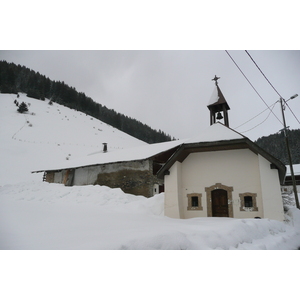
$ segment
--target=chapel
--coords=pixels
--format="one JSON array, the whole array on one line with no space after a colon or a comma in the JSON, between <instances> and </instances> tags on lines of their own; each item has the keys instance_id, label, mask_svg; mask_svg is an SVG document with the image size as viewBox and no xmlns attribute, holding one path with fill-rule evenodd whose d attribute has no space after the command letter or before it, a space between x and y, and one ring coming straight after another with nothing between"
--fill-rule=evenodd
<instances>
[{"instance_id":1,"label":"chapel","mask_svg":"<svg viewBox=\"0 0 300 300\"><path fill-rule=\"evenodd\" d=\"M217 217L242 218L267 218L284 221L283 205L281 193L281 185L284 181L286 169L285 165L280 161L259 147L249 139L229 127L229 119L228 112L230 108L218 84L219 77L214 77L215 87L211 98L207 106L210 114L210 127L203 131L197 136L184 142L180 146L157 173L159 178L164 178L165 199L164 206L165 215L172 218Z\"/></svg>"}]
</instances>

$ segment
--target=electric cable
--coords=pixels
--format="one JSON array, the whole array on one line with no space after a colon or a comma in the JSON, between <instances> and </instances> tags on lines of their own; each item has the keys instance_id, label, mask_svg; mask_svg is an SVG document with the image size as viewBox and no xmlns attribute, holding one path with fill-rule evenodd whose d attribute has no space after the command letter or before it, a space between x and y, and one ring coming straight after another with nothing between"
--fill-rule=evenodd
<instances>
[{"instance_id":1,"label":"electric cable","mask_svg":"<svg viewBox=\"0 0 300 300\"><path fill-rule=\"evenodd\" d=\"M292 110L284 99L281 95L275 88L271 83L269 80L259 67L252 57L246 49L245 51L250 58L253 62L264 77L270 85L279 96L279 97L283 99L285 104L290 110L293 115L299 124L300 124L300 121L299 120L293 112Z\"/></svg>"},{"instance_id":2,"label":"electric cable","mask_svg":"<svg viewBox=\"0 0 300 300\"><path fill-rule=\"evenodd\" d=\"M298 122L300 125L300 121L299 120L294 113L285 100L286 107L287 106L295 118Z\"/></svg>"},{"instance_id":3,"label":"electric cable","mask_svg":"<svg viewBox=\"0 0 300 300\"><path fill-rule=\"evenodd\" d=\"M234 128L234 130L235 130L240 127L251 121L263 113L267 110L270 109L268 108L267 108L261 112L245 122ZM271 105L270 108L271 108L272 107L277 103L280 101L277 101ZM273 108L272 109L273 111Z\"/></svg>"},{"instance_id":4,"label":"electric cable","mask_svg":"<svg viewBox=\"0 0 300 300\"><path fill-rule=\"evenodd\" d=\"M254 90L257 94L267 107L273 114L282 125L283 125L282 121L280 121L280 120L270 108L263 98L262 97L255 88L243 72L232 57L227 50L225 50L228 55L231 59L242 74Z\"/></svg>"},{"instance_id":5,"label":"electric cable","mask_svg":"<svg viewBox=\"0 0 300 300\"><path fill-rule=\"evenodd\" d=\"M271 83L259 67L252 57L246 49L245 51L256 66L261 73L265 78L270 85L279 96L281 98L283 98L280 94Z\"/></svg>"},{"instance_id":6,"label":"electric cable","mask_svg":"<svg viewBox=\"0 0 300 300\"><path fill-rule=\"evenodd\" d=\"M278 101L275 103L274 103L273 107L270 111L267 117L260 123L250 129L247 130L240 133L244 133L252 130L264 123L269 117L272 112L272 111L274 108L276 103L278 103Z\"/></svg>"}]
</instances>

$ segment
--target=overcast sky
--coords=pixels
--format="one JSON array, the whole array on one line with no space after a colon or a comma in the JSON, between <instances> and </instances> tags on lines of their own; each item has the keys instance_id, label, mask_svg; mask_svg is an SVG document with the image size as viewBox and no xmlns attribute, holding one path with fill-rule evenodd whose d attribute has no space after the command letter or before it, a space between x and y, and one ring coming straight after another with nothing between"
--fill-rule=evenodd
<instances>
[{"instance_id":1,"label":"overcast sky","mask_svg":"<svg viewBox=\"0 0 300 300\"><path fill-rule=\"evenodd\" d=\"M176 138L186 138L194 136L209 125L209 113L207 106L215 85L212 79L216 74L219 78L219 86L230 107L229 116L230 127L254 140L261 136L275 133L283 128L280 104L276 104L273 111L278 119L267 109L264 100L270 107L280 98L260 72L245 51L229 51L229 53L258 92L263 99L260 98L225 51L218 50L214 51L203 50L197 51L165 51L77 51L0 51L0 59L22 65L39 72L52 80L63 81L77 90L84 93L95 101L126 115L137 119L156 129L160 129ZM286 99L295 94L300 94L300 51L248 51L252 57L281 96ZM300 97L287 102L298 119L294 117L287 107L286 112L286 122L291 129L300 128ZM239 126L266 109L267 110L256 118L242 126ZM269 116L261 125L257 126Z\"/></svg>"}]
</instances>

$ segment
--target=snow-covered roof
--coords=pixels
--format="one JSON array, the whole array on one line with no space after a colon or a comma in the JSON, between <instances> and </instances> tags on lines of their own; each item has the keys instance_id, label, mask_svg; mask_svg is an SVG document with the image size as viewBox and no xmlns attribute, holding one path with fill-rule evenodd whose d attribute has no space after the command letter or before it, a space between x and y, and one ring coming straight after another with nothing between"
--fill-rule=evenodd
<instances>
[{"instance_id":1,"label":"snow-covered roof","mask_svg":"<svg viewBox=\"0 0 300 300\"><path fill-rule=\"evenodd\" d=\"M261 155L276 166L279 171L280 181L283 182L285 176L286 170L285 166L277 159L259 147L253 142L248 138L228 127L220 123L215 123L208 128L196 137L186 140L182 145L172 156L166 163L158 172L158 177L162 177L167 170L173 165L176 160L183 161L188 154L190 153L191 149L197 150L203 147L216 147L225 146L230 147L226 149L232 149L232 147L240 146L242 144L254 152Z\"/></svg>"},{"instance_id":2,"label":"snow-covered roof","mask_svg":"<svg viewBox=\"0 0 300 300\"><path fill-rule=\"evenodd\" d=\"M218 85L216 85L214 89L208 104L208 107L211 107L215 106L219 107L220 105L225 106L228 111L230 108L227 102Z\"/></svg>"},{"instance_id":3,"label":"snow-covered roof","mask_svg":"<svg viewBox=\"0 0 300 300\"><path fill-rule=\"evenodd\" d=\"M153 144L120 150L109 152L104 153L102 152L80 158L80 159L66 161L63 165L61 164L57 166L49 166L44 168L43 170L35 171L33 172L40 172L45 170L50 171L73 168L78 168L84 166L88 166L102 164L121 162L137 160L141 160L149 158L161 153L165 152L182 144L186 140L177 140L173 141Z\"/></svg>"},{"instance_id":4,"label":"snow-covered roof","mask_svg":"<svg viewBox=\"0 0 300 300\"><path fill-rule=\"evenodd\" d=\"M191 144L195 143L208 142L232 140L244 139L245 137L235 131L220 123L216 123L201 131L201 133L193 138L160 143L152 144L110 152L103 153L102 152L76 159L67 161L63 164L56 166L49 166L41 170L33 172L37 172L66 169L73 168L78 168L84 166L88 166L102 164L121 162L146 159L167 151L184 144Z\"/></svg>"},{"instance_id":5,"label":"snow-covered roof","mask_svg":"<svg viewBox=\"0 0 300 300\"><path fill-rule=\"evenodd\" d=\"M219 98L217 86L215 86L215 87L208 103L208 106L213 104L217 102L218 102Z\"/></svg>"},{"instance_id":6,"label":"snow-covered roof","mask_svg":"<svg viewBox=\"0 0 300 300\"><path fill-rule=\"evenodd\" d=\"M209 142L227 140L244 139L245 137L232 129L218 122L203 130L202 130L200 134L192 138L185 141L185 143L192 143Z\"/></svg>"},{"instance_id":7,"label":"snow-covered roof","mask_svg":"<svg viewBox=\"0 0 300 300\"><path fill-rule=\"evenodd\" d=\"M300 164L294 164L293 167L294 175L300 175ZM290 166L288 165L286 166L287 170L286 176L291 176L291 173Z\"/></svg>"},{"instance_id":8,"label":"snow-covered roof","mask_svg":"<svg viewBox=\"0 0 300 300\"><path fill-rule=\"evenodd\" d=\"M78 167L94 165L129 161L146 159L167 151L183 144L189 144L193 143L217 141L226 140L243 139L244 137L233 130L220 123L216 123L202 130L200 134L193 138L160 143L144 145L142 146L104 153L102 152L80 158L80 159L69 160L64 163L57 166L50 166L46 167L42 170L36 172L47 170L49 171L54 170L58 170L72 168L78 168Z\"/></svg>"}]
</instances>

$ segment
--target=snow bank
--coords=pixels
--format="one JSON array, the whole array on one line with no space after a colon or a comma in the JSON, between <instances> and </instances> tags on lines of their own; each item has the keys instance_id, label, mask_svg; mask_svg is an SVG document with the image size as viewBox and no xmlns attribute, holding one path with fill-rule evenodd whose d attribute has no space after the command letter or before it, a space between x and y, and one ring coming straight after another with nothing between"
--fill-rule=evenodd
<instances>
[{"instance_id":1,"label":"snow bank","mask_svg":"<svg viewBox=\"0 0 300 300\"><path fill-rule=\"evenodd\" d=\"M208 250L231 249L297 249L300 245L300 212L295 209L290 211L290 222L286 223L265 219L198 218L181 220L164 217L163 212L163 194L148 199L141 196L135 196L123 193L120 189L112 189L102 186L67 187L57 184L27 182L16 185L7 185L0 188L0 249L162 249L166 250L181 249L204 249Z\"/></svg>"}]
</instances>

